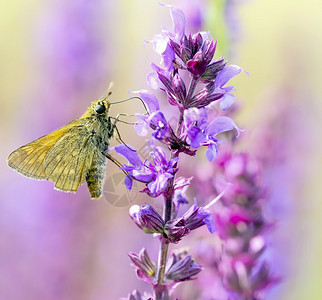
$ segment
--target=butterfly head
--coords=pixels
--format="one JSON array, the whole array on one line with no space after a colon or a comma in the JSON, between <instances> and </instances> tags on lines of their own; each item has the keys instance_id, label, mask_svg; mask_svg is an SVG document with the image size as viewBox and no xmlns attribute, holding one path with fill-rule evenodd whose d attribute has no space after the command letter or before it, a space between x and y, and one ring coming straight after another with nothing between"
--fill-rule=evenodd
<instances>
[{"instance_id":1,"label":"butterfly head","mask_svg":"<svg viewBox=\"0 0 322 300\"><path fill-rule=\"evenodd\" d=\"M109 99L108 101L106 97L105 99L100 99L92 103L91 107L95 113L99 114L97 115L107 114L109 110L110 106L110 104Z\"/></svg>"}]
</instances>

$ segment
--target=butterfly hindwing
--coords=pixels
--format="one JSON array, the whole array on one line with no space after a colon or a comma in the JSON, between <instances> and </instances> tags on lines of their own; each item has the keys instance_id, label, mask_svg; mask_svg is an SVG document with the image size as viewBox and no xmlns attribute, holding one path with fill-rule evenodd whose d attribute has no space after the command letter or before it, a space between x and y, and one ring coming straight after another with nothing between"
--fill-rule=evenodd
<instances>
[{"instance_id":1,"label":"butterfly hindwing","mask_svg":"<svg viewBox=\"0 0 322 300\"><path fill-rule=\"evenodd\" d=\"M91 141L91 136L85 126L74 126L67 131L55 144L48 152L44 161L44 167L46 179L55 183L55 188L67 192L76 192L79 186L85 181L87 172L91 165L95 154L95 149L90 145Z\"/></svg>"}]
</instances>

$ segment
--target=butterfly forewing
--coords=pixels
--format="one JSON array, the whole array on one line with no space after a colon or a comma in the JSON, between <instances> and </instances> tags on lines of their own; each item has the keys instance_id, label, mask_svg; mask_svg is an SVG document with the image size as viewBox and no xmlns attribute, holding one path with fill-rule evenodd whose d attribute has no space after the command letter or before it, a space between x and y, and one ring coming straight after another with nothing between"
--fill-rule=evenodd
<instances>
[{"instance_id":1,"label":"butterfly forewing","mask_svg":"<svg viewBox=\"0 0 322 300\"><path fill-rule=\"evenodd\" d=\"M7 160L8 165L19 172L26 176L36 179L43 180L47 178L44 172L43 162L48 152L51 148L64 133L68 131L74 121L65 126L58 129L29 143L19 148L10 154Z\"/></svg>"}]
</instances>

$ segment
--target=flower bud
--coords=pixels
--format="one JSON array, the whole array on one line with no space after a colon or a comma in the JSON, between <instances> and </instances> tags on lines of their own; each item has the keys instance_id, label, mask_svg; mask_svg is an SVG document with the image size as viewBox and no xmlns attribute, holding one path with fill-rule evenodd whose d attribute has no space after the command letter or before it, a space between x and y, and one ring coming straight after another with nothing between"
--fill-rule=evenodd
<instances>
[{"instance_id":1,"label":"flower bud","mask_svg":"<svg viewBox=\"0 0 322 300\"><path fill-rule=\"evenodd\" d=\"M146 233L163 233L164 227L164 222L162 218L155 209L151 206L147 204L142 206L134 205L130 208L130 213L129 211L130 216L135 223L140 229Z\"/></svg>"},{"instance_id":2,"label":"flower bud","mask_svg":"<svg viewBox=\"0 0 322 300\"><path fill-rule=\"evenodd\" d=\"M190 255L188 255L182 258L176 254L172 254L172 256L169 261L170 262L170 266L166 274L166 278L175 281L182 281L189 280L193 279L191 277L199 273L202 269L201 267L196 264Z\"/></svg>"},{"instance_id":3,"label":"flower bud","mask_svg":"<svg viewBox=\"0 0 322 300\"><path fill-rule=\"evenodd\" d=\"M186 97L186 87L184 82L181 77L177 74L176 73L173 77L172 82L173 89L175 93L175 94L181 102L181 103L184 102L184 101Z\"/></svg>"},{"instance_id":4,"label":"flower bud","mask_svg":"<svg viewBox=\"0 0 322 300\"><path fill-rule=\"evenodd\" d=\"M206 218L210 215L209 213L204 211L202 208L197 206L198 205L193 205L183 216L183 217L186 222L186 227L190 229L191 230L193 230L202 226L206 224L205 221Z\"/></svg>"},{"instance_id":5,"label":"flower bud","mask_svg":"<svg viewBox=\"0 0 322 300\"><path fill-rule=\"evenodd\" d=\"M128 255L135 266L137 270L137 275L143 280L148 283L153 282L156 271L155 265L150 259L145 248L143 248L138 255L132 252L131 251Z\"/></svg>"},{"instance_id":6,"label":"flower bud","mask_svg":"<svg viewBox=\"0 0 322 300\"><path fill-rule=\"evenodd\" d=\"M165 224L164 231L164 235L168 238L170 242L175 243L179 242L185 235L189 234L190 230L190 229L186 227L186 223L184 219L182 218L178 219L177 219L170 221L169 221Z\"/></svg>"}]
</instances>

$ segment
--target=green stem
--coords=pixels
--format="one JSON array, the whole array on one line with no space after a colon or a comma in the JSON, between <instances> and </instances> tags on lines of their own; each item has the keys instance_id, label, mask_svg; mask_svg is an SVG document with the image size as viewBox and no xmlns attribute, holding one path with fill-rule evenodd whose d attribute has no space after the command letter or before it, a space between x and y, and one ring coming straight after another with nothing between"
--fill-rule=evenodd
<instances>
[{"instance_id":1,"label":"green stem","mask_svg":"<svg viewBox=\"0 0 322 300\"><path fill-rule=\"evenodd\" d=\"M158 259L157 272L157 283L154 287L155 295L156 300L162 300L167 299L168 291L167 287L164 283L165 270L169 245L169 241L161 236L161 241ZM169 180L168 185L167 191L165 195L164 202L164 211L163 209L165 223L171 220L172 216L172 201L174 193L174 181L175 177ZM175 158L180 154L177 153L171 153L171 159Z\"/></svg>"}]
</instances>

